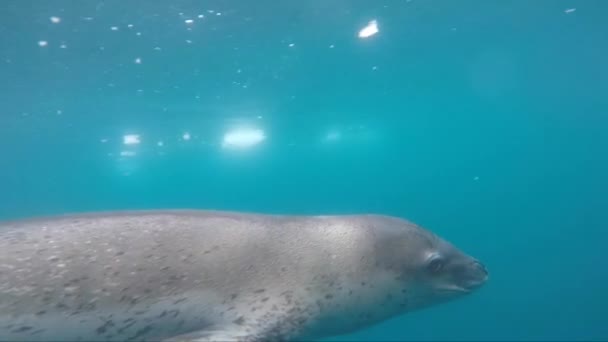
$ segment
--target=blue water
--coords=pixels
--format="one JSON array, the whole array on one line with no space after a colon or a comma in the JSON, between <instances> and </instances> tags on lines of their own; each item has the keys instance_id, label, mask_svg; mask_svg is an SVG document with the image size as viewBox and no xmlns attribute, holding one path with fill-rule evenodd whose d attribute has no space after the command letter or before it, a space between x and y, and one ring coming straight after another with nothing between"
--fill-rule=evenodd
<instances>
[{"instance_id":1,"label":"blue water","mask_svg":"<svg viewBox=\"0 0 608 342\"><path fill-rule=\"evenodd\" d=\"M608 2L601 0L473 1L339 1L47 1L3 0L0 6L0 219L95 210L182 207L302 214L381 213L405 217L427 227L483 261L490 270L491 280L481 291L469 297L398 318L339 340L608 340L608 268L606 264L608 172ZM375 19L379 32L369 38L359 38L357 33Z\"/></svg>"}]
</instances>

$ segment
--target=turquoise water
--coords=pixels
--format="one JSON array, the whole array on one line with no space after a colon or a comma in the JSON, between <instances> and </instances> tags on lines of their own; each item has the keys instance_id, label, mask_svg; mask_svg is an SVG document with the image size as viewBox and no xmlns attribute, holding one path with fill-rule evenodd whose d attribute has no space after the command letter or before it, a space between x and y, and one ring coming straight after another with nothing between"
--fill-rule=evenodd
<instances>
[{"instance_id":1,"label":"turquoise water","mask_svg":"<svg viewBox=\"0 0 608 342\"><path fill-rule=\"evenodd\" d=\"M406 217L434 231L485 262L491 273L490 283L473 296L404 316L338 340L608 340L606 243L607 239L608 148L608 2L600 0L476 1L154 1L40 1L4 0L0 5L0 215L2 219L94 210L183 207L305 214L380 213ZM380 32L365 39L356 34L374 19Z\"/></svg>"}]
</instances>

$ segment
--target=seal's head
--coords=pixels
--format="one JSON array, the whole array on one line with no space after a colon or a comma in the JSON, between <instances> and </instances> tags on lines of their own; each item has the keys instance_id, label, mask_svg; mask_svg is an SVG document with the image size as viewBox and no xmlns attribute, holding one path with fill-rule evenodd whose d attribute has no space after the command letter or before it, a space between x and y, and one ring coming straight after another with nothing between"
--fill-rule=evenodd
<instances>
[{"instance_id":1,"label":"seal's head","mask_svg":"<svg viewBox=\"0 0 608 342\"><path fill-rule=\"evenodd\" d=\"M400 219L386 218L382 224L383 228L389 234L379 234L384 237L377 246L376 254L385 271L389 271L397 282L396 286L401 286L406 309L408 311L425 307L456 298L462 295L471 293L485 284L488 278L488 272L485 266L478 260L468 255L437 235L414 224Z\"/></svg>"}]
</instances>

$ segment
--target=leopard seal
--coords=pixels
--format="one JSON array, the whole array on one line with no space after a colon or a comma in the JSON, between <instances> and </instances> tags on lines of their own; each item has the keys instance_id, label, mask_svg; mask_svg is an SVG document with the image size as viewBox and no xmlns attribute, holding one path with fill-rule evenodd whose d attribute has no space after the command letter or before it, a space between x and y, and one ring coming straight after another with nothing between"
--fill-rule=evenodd
<instances>
[{"instance_id":1,"label":"leopard seal","mask_svg":"<svg viewBox=\"0 0 608 342\"><path fill-rule=\"evenodd\" d=\"M21 341L178 341L273 341L310 340L351 332L407 312L427 307L471 293L486 282L488 272L481 263L431 232L405 219L380 215L298 216L195 210L148 210L78 214L11 221L0 224L0 340Z\"/></svg>"}]
</instances>

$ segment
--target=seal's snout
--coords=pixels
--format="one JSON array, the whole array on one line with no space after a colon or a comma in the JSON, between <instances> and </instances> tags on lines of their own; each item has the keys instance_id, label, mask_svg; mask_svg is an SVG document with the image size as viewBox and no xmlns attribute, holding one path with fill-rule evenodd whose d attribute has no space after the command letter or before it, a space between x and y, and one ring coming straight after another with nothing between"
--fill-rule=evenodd
<instances>
[{"instance_id":1,"label":"seal's snout","mask_svg":"<svg viewBox=\"0 0 608 342\"><path fill-rule=\"evenodd\" d=\"M478 261L475 261L474 263L477 268L484 278L484 279L488 279L487 278L489 274L485 265Z\"/></svg>"},{"instance_id":2,"label":"seal's snout","mask_svg":"<svg viewBox=\"0 0 608 342\"><path fill-rule=\"evenodd\" d=\"M484 264L478 261L473 261L470 267L469 273L464 285L468 290L472 290L477 288L485 284L489 276L488 270Z\"/></svg>"}]
</instances>

